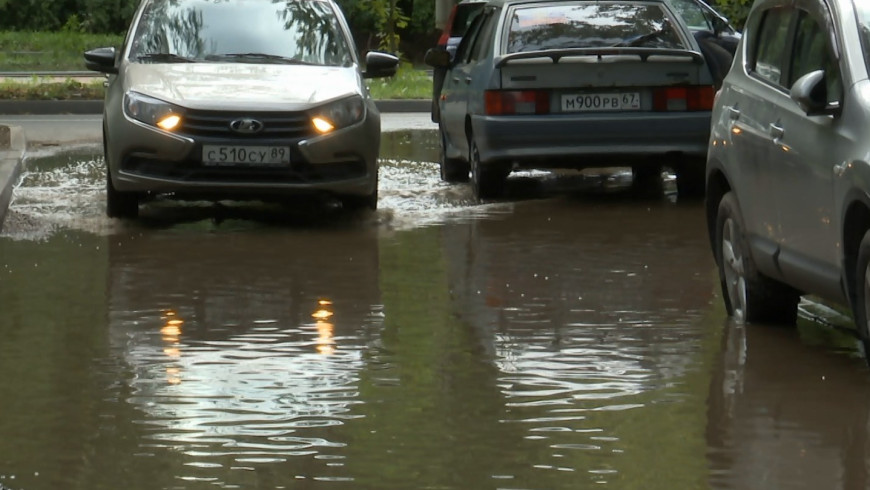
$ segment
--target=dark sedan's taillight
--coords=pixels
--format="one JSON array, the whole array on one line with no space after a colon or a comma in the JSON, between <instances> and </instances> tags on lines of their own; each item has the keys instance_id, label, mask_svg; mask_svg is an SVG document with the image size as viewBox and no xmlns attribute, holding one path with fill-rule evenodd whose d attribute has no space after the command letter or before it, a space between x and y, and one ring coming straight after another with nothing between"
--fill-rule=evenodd
<instances>
[{"instance_id":1,"label":"dark sedan's taillight","mask_svg":"<svg viewBox=\"0 0 870 490\"><path fill-rule=\"evenodd\" d=\"M653 109L656 111L707 111L712 110L715 94L714 86L674 86L672 87L664 87L655 89L653 93Z\"/></svg>"},{"instance_id":2,"label":"dark sedan's taillight","mask_svg":"<svg viewBox=\"0 0 870 490\"><path fill-rule=\"evenodd\" d=\"M550 111L550 96L549 91L533 90L515 91L517 90L489 90L485 92L485 111L487 115L512 115L535 114L548 114Z\"/></svg>"}]
</instances>

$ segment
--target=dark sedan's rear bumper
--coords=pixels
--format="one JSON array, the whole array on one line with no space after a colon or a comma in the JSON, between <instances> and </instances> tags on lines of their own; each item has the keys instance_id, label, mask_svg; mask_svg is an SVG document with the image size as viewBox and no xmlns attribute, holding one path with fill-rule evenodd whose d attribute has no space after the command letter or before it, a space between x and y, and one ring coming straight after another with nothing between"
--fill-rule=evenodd
<instances>
[{"instance_id":1,"label":"dark sedan's rear bumper","mask_svg":"<svg viewBox=\"0 0 870 490\"><path fill-rule=\"evenodd\" d=\"M669 113L657 112L584 115L566 114L538 116L472 116L472 123L474 138L483 164L513 164L520 167L541 168L585 168L599 166L625 165L637 160L648 160L652 157L679 155L702 158L706 155L710 131L710 112Z\"/></svg>"}]
</instances>

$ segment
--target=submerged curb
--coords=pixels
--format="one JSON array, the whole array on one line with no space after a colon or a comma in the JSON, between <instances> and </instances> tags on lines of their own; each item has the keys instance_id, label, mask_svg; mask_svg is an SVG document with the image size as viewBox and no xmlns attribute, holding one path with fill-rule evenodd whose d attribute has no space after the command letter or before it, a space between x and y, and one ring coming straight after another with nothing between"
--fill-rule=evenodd
<instances>
[{"instance_id":1,"label":"submerged curb","mask_svg":"<svg viewBox=\"0 0 870 490\"><path fill-rule=\"evenodd\" d=\"M0 229L1 231L12 196L14 186L17 181L22 169L22 163L26 147L24 131L19 127L0 125Z\"/></svg>"},{"instance_id":2,"label":"submerged curb","mask_svg":"<svg viewBox=\"0 0 870 490\"><path fill-rule=\"evenodd\" d=\"M103 110L103 100L66 100L62 101L50 100L27 100L17 101L7 100L0 102L0 115L43 115L66 114L101 114ZM431 101L427 99L395 99L391 100L377 100L376 104L381 112L401 113L406 112L429 112L431 107Z\"/></svg>"}]
</instances>

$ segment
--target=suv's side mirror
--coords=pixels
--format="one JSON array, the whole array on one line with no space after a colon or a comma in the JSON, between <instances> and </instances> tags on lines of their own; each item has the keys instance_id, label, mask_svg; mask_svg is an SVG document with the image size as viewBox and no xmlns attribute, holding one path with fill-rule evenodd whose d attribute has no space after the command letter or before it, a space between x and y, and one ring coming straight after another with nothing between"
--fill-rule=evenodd
<instances>
[{"instance_id":1,"label":"suv's side mirror","mask_svg":"<svg viewBox=\"0 0 870 490\"><path fill-rule=\"evenodd\" d=\"M827 88L824 70L817 70L806 74L799 78L793 85L790 90L790 96L806 114L810 116L825 115L833 115L839 113L839 103L828 104L827 97Z\"/></svg>"},{"instance_id":2,"label":"suv's side mirror","mask_svg":"<svg viewBox=\"0 0 870 490\"><path fill-rule=\"evenodd\" d=\"M85 65L87 69L108 74L117 74L118 70L116 63L116 51L114 47L103 47L84 52Z\"/></svg>"},{"instance_id":3,"label":"suv's side mirror","mask_svg":"<svg viewBox=\"0 0 870 490\"><path fill-rule=\"evenodd\" d=\"M448 68L451 62L451 55L444 47L437 47L428 49L424 57L424 63L435 68Z\"/></svg>"},{"instance_id":4,"label":"suv's side mirror","mask_svg":"<svg viewBox=\"0 0 870 490\"><path fill-rule=\"evenodd\" d=\"M363 78L381 78L394 76L398 68L399 58L391 54L383 52L372 51L367 53L365 58L366 64L366 68L363 74Z\"/></svg>"}]
</instances>

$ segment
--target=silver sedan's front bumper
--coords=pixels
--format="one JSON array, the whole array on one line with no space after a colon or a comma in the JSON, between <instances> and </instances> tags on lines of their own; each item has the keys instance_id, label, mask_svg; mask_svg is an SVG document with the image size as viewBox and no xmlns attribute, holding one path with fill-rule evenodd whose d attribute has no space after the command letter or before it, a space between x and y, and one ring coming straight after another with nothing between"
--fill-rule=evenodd
<instances>
[{"instance_id":1,"label":"silver sedan's front bumper","mask_svg":"<svg viewBox=\"0 0 870 490\"><path fill-rule=\"evenodd\" d=\"M229 197L287 196L317 192L323 192L347 195L369 195L376 191L378 175L378 155L380 140L380 116L376 109L371 108L362 122L326 135L292 139L247 139L242 136L228 140L175 134L134 121L117 111L105 113L106 155L113 184L118 191L182 194L186 193L222 195ZM204 144L280 147L290 148L290 164L282 167L249 165L209 166L203 164L202 149Z\"/></svg>"}]
</instances>

